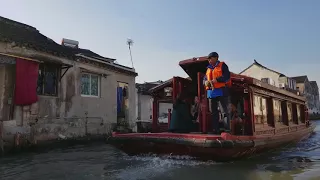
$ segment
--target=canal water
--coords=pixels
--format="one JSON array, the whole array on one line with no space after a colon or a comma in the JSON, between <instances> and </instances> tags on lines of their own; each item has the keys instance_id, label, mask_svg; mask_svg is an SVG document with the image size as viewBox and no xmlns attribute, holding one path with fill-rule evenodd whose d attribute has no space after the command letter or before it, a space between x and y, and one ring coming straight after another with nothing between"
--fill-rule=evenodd
<instances>
[{"instance_id":1,"label":"canal water","mask_svg":"<svg viewBox=\"0 0 320 180\"><path fill-rule=\"evenodd\" d=\"M103 144L99 144L88 146L78 146L66 149L56 149L48 152L21 154L0 159L0 180L205 180L209 179L240 180L320 180L320 122L315 121L318 125L313 135L308 139L300 143L295 147L288 147L279 152L270 153L262 156L236 162L228 163L202 162L193 160L189 157L155 157L157 156L130 157L122 153L109 145Z\"/></svg>"}]
</instances>

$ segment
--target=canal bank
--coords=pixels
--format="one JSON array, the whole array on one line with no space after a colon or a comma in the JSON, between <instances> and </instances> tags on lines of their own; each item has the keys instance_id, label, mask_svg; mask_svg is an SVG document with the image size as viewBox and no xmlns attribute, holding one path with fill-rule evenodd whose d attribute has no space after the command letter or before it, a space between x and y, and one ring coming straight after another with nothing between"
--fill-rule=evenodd
<instances>
[{"instance_id":1,"label":"canal bank","mask_svg":"<svg viewBox=\"0 0 320 180\"><path fill-rule=\"evenodd\" d=\"M43 119L27 126L17 126L15 122L9 121L2 122L1 145L1 150L2 154L22 152L29 151L33 151L38 149L49 148L49 149L54 148L74 145L77 144L83 144L95 142L99 141L103 142L110 136L112 131L117 125L109 123L105 123L99 118L69 118L67 119L61 119L52 121Z\"/></svg>"}]
</instances>

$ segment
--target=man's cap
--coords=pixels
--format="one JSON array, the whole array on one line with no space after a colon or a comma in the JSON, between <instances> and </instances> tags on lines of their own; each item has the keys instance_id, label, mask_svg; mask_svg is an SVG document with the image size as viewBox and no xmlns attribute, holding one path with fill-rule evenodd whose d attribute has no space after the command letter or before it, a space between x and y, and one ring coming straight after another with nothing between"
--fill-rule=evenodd
<instances>
[{"instance_id":1,"label":"man's cap","mask_svg":"<svg viewBox=\"0 0 320 180\"><path fill-rule=\"evenodd\" d=\"M213 57L219 57L218 53L216 52L212 52L206 57L209 59Z\"/></svg>"}]
</instances>

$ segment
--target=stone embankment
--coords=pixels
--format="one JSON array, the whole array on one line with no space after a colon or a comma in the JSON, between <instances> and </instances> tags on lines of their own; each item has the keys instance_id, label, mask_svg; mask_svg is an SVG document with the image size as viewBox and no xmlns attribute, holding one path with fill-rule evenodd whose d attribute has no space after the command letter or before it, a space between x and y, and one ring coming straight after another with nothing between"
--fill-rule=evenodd
<instances>
[{"instance_id":1,"label":"stone embankment","mask_svg":"<svg viewBox=\"0 0 320 180\"><path fill-rule=\"evenodd\" d=\"M73 117L73 118L49 119L44 118L40 119L36 119L35 121L22 126L17 124L15 120L9 121L4 121L0 122L0 151L4 154L12 152L18 152L37 149L42 148L48 148L72 145L73 144L85 143L89 143L99 141L105 141L109 135L110 136L112 131L116 125L108 123L104 123L102 119L97 117L89 117L81 118Z\"/></svg>"}]
</instances>

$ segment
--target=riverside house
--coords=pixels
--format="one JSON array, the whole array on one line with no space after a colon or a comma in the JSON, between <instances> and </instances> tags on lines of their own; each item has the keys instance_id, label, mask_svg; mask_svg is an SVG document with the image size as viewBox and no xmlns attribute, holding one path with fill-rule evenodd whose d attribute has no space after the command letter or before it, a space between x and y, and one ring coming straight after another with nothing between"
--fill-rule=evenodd
<instances>
[{"instance_id":1,"label":"riverside house","mask_svg":"<svg viewBox=\"0 0 320 180\"><path fill-rule=\"evenodd\" d=\"M23 134L28 141L35 143L60 138L74 138L89 135L106 135L121 121L133 127L135 123L135 104L136 99L135 78L137 74L134 69L115 63L115 59L104 57L89 50L80 48L77 41L65 39L59 44L42 34L34 27L5 18L0 16L0 134L3 140L2 147L11 144L16 133Z\"/></svg>"},{"instance_id":2,"label":"riverside house","mask_svg":"<svg viewBox=\"0 0 320 180\"><path fill-rule=\"evenodd\" d=\"M309 112L310 115L318 114L319 110L319 92L318 87L315 81L309 81L307 77L308 76L305 76L289 77L279 72L264 66L255 60L254 61L250 66L243 70L240 74L243 75L249 76L255 78L272 85L286 90L297 94L303 96L305 96L307 100L307 105Z\"/></svg>"}]
</instances>

